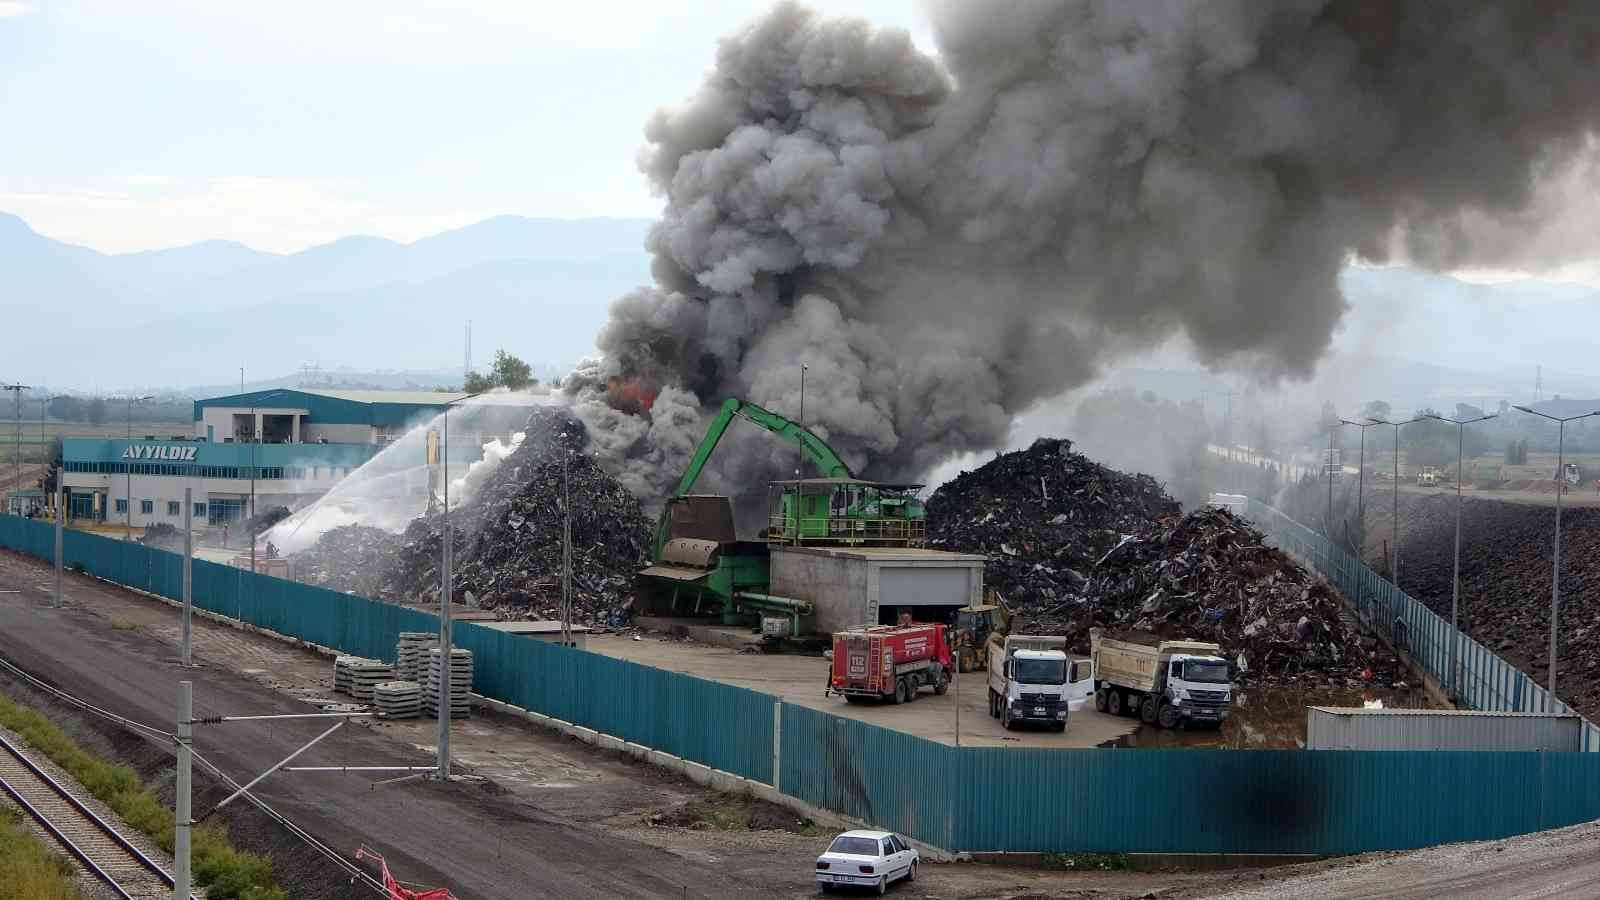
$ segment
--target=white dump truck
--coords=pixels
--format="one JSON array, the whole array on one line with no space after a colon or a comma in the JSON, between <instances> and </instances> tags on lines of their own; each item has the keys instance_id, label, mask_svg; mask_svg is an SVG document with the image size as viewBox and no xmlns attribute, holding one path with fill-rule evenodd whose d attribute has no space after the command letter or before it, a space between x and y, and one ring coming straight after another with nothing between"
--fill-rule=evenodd
<instances>
[{"instance_id":1,"label":"white dump truck","mask_svg":"<svg viewBox=\"0 0 1600 900\"><path fill-rule=\"evenodd\" d=\"M1096 709L1114 715L1137 715L1146 723L1168 728L1190 725L1218 726L1227 718L1232 698L1231 669L1218 644L1197 641L1163 640L1144 634L1124 634L1113 637L1099 628L1091 629L1091 655Z\"/></svg>"},{"instance_id":2,"label":"white dump truck","mask_svg":"<svg viewBox=\"0 0 1600 900\"><path fill-rule=\"evenodd\" d=\"M1091 684L1088 665L1083 661L1071 661L1066 652L1066 638L1059 636L1009 635L1003 638L991 636L988 654L989 668L989 711L1008 731L1024 723L1046 724L1058 731L1065 731L1070 706L1075 697L1086 698Z\"/></svg>"}]
</instances>

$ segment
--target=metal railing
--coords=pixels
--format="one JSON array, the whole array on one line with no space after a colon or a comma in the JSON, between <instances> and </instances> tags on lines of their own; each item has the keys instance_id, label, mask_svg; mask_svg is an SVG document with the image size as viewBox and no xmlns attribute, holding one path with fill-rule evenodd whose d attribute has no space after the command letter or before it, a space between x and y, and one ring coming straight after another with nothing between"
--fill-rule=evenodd
<instances>
[{"instance_id":1,"label":"metal railing","mask_svg":"<svg viewBox=\"0 0 1600 900\"><path fill-rule=\"evenodd\" d=\"M926 540L925 519L829 517L801 517L797 523L795 517L778 514L769 517L768 541L776 543L820 544L860 544L921 546Z\"/></svg>"},{"instance_id":2,"label":"metal railing","mask_svg":"<svg viewBox=\"0 0 1600 900\"><path fill-rule=\"evenodd\" d=\"M1249 517L1277 547L1305 562L1333 583L1353 605L1368 630L1386 635L1406 649L1422 669L1467 707L1480 710L1577 714L1569 705L1559 700L1528 675L1477 642L1321 534L1252 497L1249 504ZM1600 728L1584 718L1581 748L1587 752L1600 752ZM1451 672L1452 649L1456 664Z\"/></svg>"}]
</instances>

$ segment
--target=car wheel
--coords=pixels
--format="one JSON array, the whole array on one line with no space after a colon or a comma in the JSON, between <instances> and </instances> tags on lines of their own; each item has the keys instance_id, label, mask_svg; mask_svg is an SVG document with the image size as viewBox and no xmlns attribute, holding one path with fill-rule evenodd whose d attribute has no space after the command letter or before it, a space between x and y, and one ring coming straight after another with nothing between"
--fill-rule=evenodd
<instances>
[{"instance_id":1,"label":"car wheel","mask_svg":"<svg viewBox=\"0 0 1600 900\"><path fill-rule=\"evenodd\" d=\"M1121 716L1123 711L1122 706L1122 695L1120 691L1111 690L1107 692L1106 705L1106 711L1113 716Z\"/></svg>"},{"instance_id":2,"label":"car wheel","mask_svg":"<svg viewBox=\"0 0 1600 900\"><path fill-rule=\"evenodd\" d=\"M1168 729L1176 727L1179 723L1180 719L1179 710L1171 704L1163 704L1160 709L1158 715L1157 720L1160 727Z\"/></svg>"},{"instance_id":3,"label":"car wheel","mask_svg":"<svg viewBox=\"0 0 1600 900\"><path fill-rule=\"evenodd\" d=\"M876 887L876 893L879 895L883 895L887 892L888 882L887 875L881 876Z\"/></svg>"},{"instance_id":4,"label":"car wheel","mask_svg":"<svg viewBox=\"0 0 1600 900\"><path fill-rule=\"evenodd\" d=\"M905 880L914 882L916 878L918 862L914 860L911 865Z\"/></svg>"},{"instance_id":5,"label":"car wheel","mask_svg":"<svg viewBox=\"0 0 1600 900\"><path fill-rule=\"evenodd\" d=\"M830 883L819 883L818 887L822 893L826 894L833 893L834 885Z\"/></svg>"},{"instance_id":6,"label":"car wheel","mask_svg":"<svg viewBox=\"0 0 1600 900\"><path fill-rule=\"evenodd\" d=\"M1140 711L1140 718L1146 724L1155 724L1158 716L1158 703L1156 697L1147 697L1141 706Z\"/></svg>"},{"instance_id":7,"label":"car wheel","mask_svg":"<svg viewBox=\"0 0 1600 900\"><path fill-rule=\"evenodd\" d=\"M1096 710L1103 713L1107 711L1107 690L1102 688L1095 691L1095 706Z\"/></svg>"}]
</instances>

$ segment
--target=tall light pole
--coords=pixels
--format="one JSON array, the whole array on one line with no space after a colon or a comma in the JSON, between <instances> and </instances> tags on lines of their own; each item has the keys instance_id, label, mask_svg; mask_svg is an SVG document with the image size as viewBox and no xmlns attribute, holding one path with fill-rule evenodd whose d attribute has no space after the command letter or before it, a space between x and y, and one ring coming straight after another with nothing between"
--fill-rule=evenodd
<instances>
[{"instance_id":1,"label":"tall light pole","mask_svg":"<svg viewBox=\"0 0 1600 900\"><path fill-rule=\"evenodd\" d=\"M1330 540L1334 539L1332 528L1332 512L1334 465L1334 437L1338 427L1333 423L1329 423L1328 430L1328 449L1324 467L1326 470L1328 483L1324 530Z\"/></svg>"},{"instance_id":2,"label":"tall light pole","mask_svg":"<svg viewBox=\"0 0 1600 900\"><path fill-rule=\"evenodd\" d=\"M1458 449L1456 475L1455 531L1454 537L1451 620L1452 630L1450 664L1451 693L1460 696L1460 681L1458 667L1458 653L1460 633L1459 619L1460 561L1462 502L1464 426L1496 418L1493 414L1464 419L1447 418L1434 414L1424 414L1424 417L1456 425L1458 433Z\"/></svg>"},{"instance_id":3,"label":"tall light pole","mask_svg":"<svg viewBox=\"0 0 1600 900\"><path fill-rule=\"evenodd\" d=\"M126 497L125 508L126 540L132 540L132 526L131 522L133 498L131 488L131 481L133 464L131 456L123 461L126 468ZM147 401L154 398L152 394L139 397L127 397L126 434L127 441L131 447L131 410L134 403Z\"/></svg>"},{"instance_id":4,"label":"tall light pole","mask_svg":"<svg viewBox=\"0 0 1600 900\"><path fill-rule=\"evenodd\" d=\"M1558 417L1523 406L1514 406L1515 409L1558 423L1558 466L1556 472L1557 491L1555 517L1555 531L1553 549L1548 689L1549 698L1552 702L1557 699L1556 684L1558 637L1560 543L1561 537L1562 497L1565 488L1564 457L1564 427L1567 422L1599 415L1600 411L1592 411L1565 417Z\"/></svg>"},{"instance_id":5,"label":"tall light pole","mask_svg":"<svg viewBox=\"0 0 1600 900\"><path fill-rule=\"evenodd\" d=\"M1391 552L1390 568L1391 580L1398 590L1400 586L1398 565L1400 556L1398 500L1400 483L1398 461L1399 457L1398 432L1399 427L1419 421L1423 417L1416 417L1398 423L1375 417L1371 421L1378 424L1391 425L1394 429L1394 442L1393 475L1394 479L1393 496L1393 515L1392 530L1393 546Z\"/></svg>"},{"instance_id":6,"label":"tall light pole","mask_svg":"<svg viewBox=\"0 0 1600 900\"><path fill-rule=\"evenodd\" d=\"M17 383L0 386L14 394L16 414L15 419L14 450L14 485L9 496L15 496L20 492L22 483L21 468L20 438L21 430L21 391L30 390L30 386Z\"/></svg>"},{"instance_id":7,"label":"tall light pole","mask_svg":"<svg viewBox=\"0 0 1600 900\"><path fill-rule=\"evenodd\" d=\"M1340 419L1340 423L1360 428L1360 448L1358 460L1357 539L1356 555L1359 559L1363 555L1365 547L1364 540L1365 531L1364 508L1364 463L1365 429L1382 423L1369 419L1365 424L1345 419Z\"/></svg>"},{"instance_id":8,"label":"tall light pole","mask_svg":"<svg viewBox=\"0 0 1600 900\"><path fill-rule=\"evenodd\" d=\"M478 395L471 394L446 403L442 415L440 450L441 488L443 503L440 603L440 692L437 700L438 732L436 752L437 777L441 780L450 780L450 747L451 705L454 691L453 674L451 666L452 652L451 608L453 593L453 529L449 505L449 464L448 413L451 406Z\"/></svg>"}]
</instances>

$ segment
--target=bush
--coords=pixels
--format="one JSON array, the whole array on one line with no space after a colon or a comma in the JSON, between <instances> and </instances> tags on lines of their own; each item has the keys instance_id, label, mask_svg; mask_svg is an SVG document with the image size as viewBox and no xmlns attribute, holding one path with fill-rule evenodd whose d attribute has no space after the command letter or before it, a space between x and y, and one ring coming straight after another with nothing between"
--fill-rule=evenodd
<instances>
[{"instance_id":1,"label":"bush","mask_svg":"<svg viewBox=\"0 0 1600 900\"><path fill-rule=\"evenodd\" d=\"M80 900L83 896L74 885L74 868L65 858L55 853L22 824L19 813L6 806L0 806L0 900Z\"/></svg>"},{"instance_id":2,"label":"bush","mask_svg":"<svg viewBox=\"0 0 1600 900\"><path fill-rule=\"evenodd\" d=\"M0 694L0 722L63 769L95 797L105 803L131 827L152 838L165 852L172 853L175 837L175 815L143 787L133 769L107 763L87 753L43 715ZM284 900L286 894L272 883L270 860L263 856L233 849L223 829L213 824L196 828L191 851L196 885L207 889L210 900Z\"/></svg>"}]
</instances>

